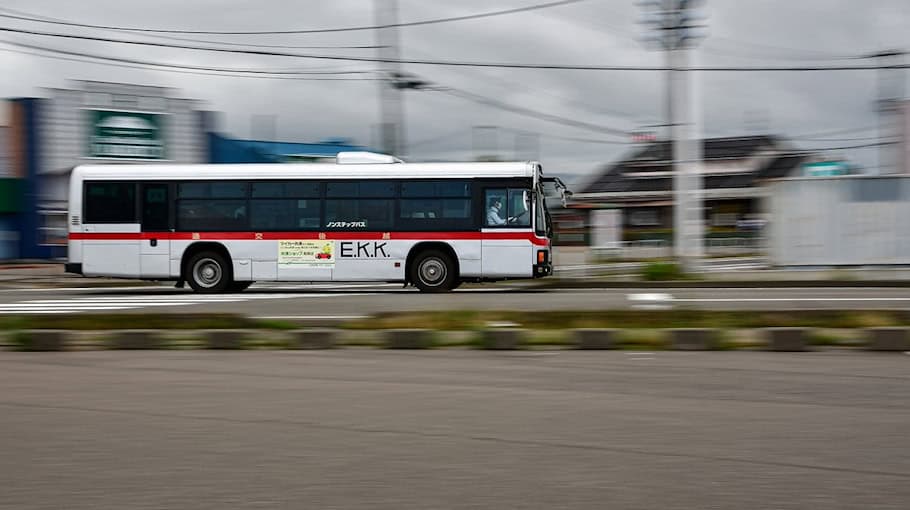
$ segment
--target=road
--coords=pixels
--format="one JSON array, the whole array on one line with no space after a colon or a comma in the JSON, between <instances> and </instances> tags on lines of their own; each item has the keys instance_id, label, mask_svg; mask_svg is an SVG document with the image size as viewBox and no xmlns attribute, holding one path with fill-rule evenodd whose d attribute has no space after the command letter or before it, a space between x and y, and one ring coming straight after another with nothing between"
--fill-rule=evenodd
<instances>
[{"instance_id":1,"label":"road","mask_svg":"<svg viewBox=\"0 0 910 510\"><path fill-rule=\"evenodd\" d=\"M294 508L395 510L516 508L527 509L905 509L910 507L910 447L906 441L910 412L910 356L833 352L790 354L750 352L679 353L422 351L347 350L316 352L130 352L24 353L0 352L0 509Z\"/></svg>"},{"instance_id":2,"label":"road","mask_svg":"<svg viewBox=\"0 0 910 510\"><path fill-rule=\"evenodd\" d=\"M496 310L590 310L671 307L734 310L813 309L910 309L910 290L903 288L805 288L783 289L582 289L530 290L508 285L488 285L462 289L450 294L430 295L396 285L337 285L258 284L242 294L201 295L167 286L108 288L87 286L64 289L44 287L0 288L0 314L54 314L91 312L112 313L146 311L189 313L213 312L242 314L257 317L290 318L341 318L367 315L380 312L465 309Z\"/></svg>"}]
</instances>

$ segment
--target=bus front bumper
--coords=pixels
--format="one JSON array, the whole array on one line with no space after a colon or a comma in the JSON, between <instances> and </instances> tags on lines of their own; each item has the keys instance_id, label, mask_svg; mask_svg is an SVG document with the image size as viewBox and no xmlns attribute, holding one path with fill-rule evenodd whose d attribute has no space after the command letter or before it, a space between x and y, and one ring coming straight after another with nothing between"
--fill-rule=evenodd
<instances>
[{"instance_id":1,"label":"bus front bumper","mask_svg":"<svg viewBox=\"0 0 910 510\"><path fill-rule=\"evenodd\" d=\"M553 272L553 268L551 263L547 262L548 263L538 264L534 264L534 277L537 278L551 276Z\"/></svg>"}]
</instances>

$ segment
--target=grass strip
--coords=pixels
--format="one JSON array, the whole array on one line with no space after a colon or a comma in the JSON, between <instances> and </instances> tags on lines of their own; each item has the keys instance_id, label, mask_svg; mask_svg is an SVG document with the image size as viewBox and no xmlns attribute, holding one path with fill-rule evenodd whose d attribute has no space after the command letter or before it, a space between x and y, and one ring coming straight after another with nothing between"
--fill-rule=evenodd
<instances>
[{"instance_id":1,"label":"grass strip","mask_svg":"<svg viewBox=\"0 0 910 510\"><path fill-rule=\"evenodd\" d=\"M895 310L863 311L823 310L765 311L720 311L675 309L669 310L542 311L531 313L524 311L445 311L384 313L373 317L349 322L342 327L352 330L364 330L418 328L441 330L480 330L497 323L512 323L517 327L537 329L613 328L618 329L658 329L691 328L748 329L771 327L794 327L842 329L881 327L910 325L910 311Z\"/></svg>"},{"instance_id":2,"label":"grass strip","mask_svg":"<svg viewBox=\"0 0 910 510\"><path fill-rule=\"evenodd\" d=\"M281 330L294 329L298 327L292 323L272 320L259 320L231 314L166 314L145 313L141 314L84 314L37 316L0 316L0 330L60 329L65 330L111 330L134 329L179 330L202 329L258 329Z\"/></svg>"}]
</instances>

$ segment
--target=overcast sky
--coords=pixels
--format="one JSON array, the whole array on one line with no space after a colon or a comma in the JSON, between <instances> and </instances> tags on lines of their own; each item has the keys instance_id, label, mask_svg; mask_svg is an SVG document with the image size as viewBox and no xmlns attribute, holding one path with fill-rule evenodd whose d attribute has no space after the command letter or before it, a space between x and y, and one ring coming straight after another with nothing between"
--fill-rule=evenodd
<instances>
[{"instance_id":1,"label":"overcast sky","mask_svg":"<svg viewBox=\"0 0 910 510\"><path fill-rule=\"evenodd\" d=\"M41 96L43 87L65 87L68 79L104 80L174 87L180 96L199 100L202 107L223 112L222 130L236 137L250 137L252 114L276 115L277 138L292 141L315 141L330 137L348 137L369 145L378 119L378 84L374 81L312 81L196 75L61 61L7 51L15 48L0 44L0 97ZM703 65L747 66L860 63L864 61L838 59L891 48L910 49L910 0L707 0L709 31L695 58ZM662 65L663 56L642 46L635 0L588 0L575 4L497 17L400 29L401 53L403 58L573 64ZM875 126L876 71L810 73L703 73L700 78L705 133L709 136L730 136L766 132L793 136ZM518 106L623 130L664 122L664 77L662 73L451 68L408 64L404 69L438 85L454 87ZM99 25L198 30L287 30L373 25L374 0L295 1L291 0L210 0L138 2L119 0L4 0L0 6L43 16ZM540 133L540 158L547 169L564 173L587 173L624 154L630 144L595 144L554 137L627 141L622 138L529 118L432 91L408 91L405 96L409 155L420 158L459 159L472 157L472 125L495 125L503 128L495 138L503 157L513 157L516 129ZM378 64L213 53L87 42L5 33L0 39L159 62L240 68L372 71ZM399 0L399 20L404 22L527 6L544 0ZM183 36L214 41L278 45L375 45L373 31L326 34L247 36ZM0 26L143 40L160 40L145 36L0 19ZM830 135L831 141L799 142L805 148L871 143L876 130ZM301 53L373 56L372 49L289 49ZM866 166L876 164L875 149L848 150L848 155ZM484 150L493 148L492 135L481 136Z\"/></svg>"}]
</instances>

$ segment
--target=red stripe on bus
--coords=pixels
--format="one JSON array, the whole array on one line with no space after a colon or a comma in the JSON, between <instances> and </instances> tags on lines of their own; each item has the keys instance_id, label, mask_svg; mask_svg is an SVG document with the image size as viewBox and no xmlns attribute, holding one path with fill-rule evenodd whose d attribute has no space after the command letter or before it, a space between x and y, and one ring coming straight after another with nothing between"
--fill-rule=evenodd
<instances>
[{"instance_id":1,"label":"red stripe on bus","mask_svg":"<svg viewBox=\"0 0 910 510\"><path fill-rule=\"evenodd\" d=\"M385 240L410 240L414 241L429 240L526 240L537 246L545 246L549 244L548 239L537 237L534 233L522 232L353 232L258 232L141 232L130 233L84 232L84 233L69 233L69 240L138 240L151 239L174 240L209 240L213 241L248 240Z\"/></svg>"}]
</instances>

